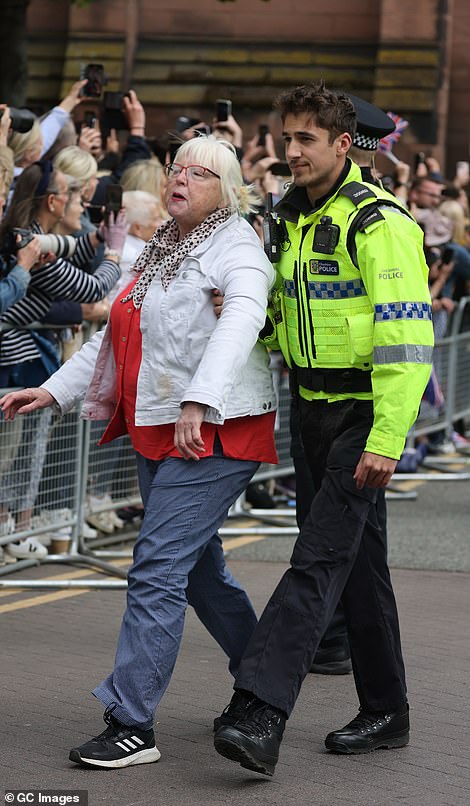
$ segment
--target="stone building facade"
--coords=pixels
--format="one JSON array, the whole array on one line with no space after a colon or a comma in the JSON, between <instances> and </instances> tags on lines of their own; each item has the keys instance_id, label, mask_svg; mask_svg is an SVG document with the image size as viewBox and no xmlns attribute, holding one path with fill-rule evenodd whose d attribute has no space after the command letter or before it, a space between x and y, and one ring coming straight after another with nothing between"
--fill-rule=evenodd
<instances>
[{"instance_id":1,"label":"stone building facade","mask_svg":"<svg viewBox=\"0 0 470 806\"><path fill-rule=\"evenodd\" d=\"M449 176L457 160L469 159L470 110L470 5L464 0L414 0L413 4L388 0L317 0L306 4L305 0L227 0L94 0L87 8L53 0L31 0L28 15L29 57L28 103L47 107L79 76L80 63L103 62L110 90L134 88L147 109L150 135L173 128L177 115L188 114L210 121L216 97L232 98L234 113L249 137L260 122L269 122L276 136L278 124L270 108L276 92L293 85L323 78L329 87L348 90L404 117L410 124L394 153L407 160L420 149L439 158Z\"/></svg>"}]
</instances>

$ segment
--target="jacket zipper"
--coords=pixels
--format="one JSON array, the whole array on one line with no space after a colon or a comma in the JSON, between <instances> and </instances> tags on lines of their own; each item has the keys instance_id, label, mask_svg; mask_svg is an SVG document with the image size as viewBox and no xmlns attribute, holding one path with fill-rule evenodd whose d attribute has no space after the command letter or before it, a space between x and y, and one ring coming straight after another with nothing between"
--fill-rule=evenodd
<instances>
[{"instance_id":1,"label":"jacket zipper","mask_svg":"<svg viewBox=\"0 0 470 806\"><path fill-rule=\"evenodd\" d=\"M315 337L314 328L311 310L309 302L308 285L307 267L307 263L305 261L303 264L303 279L305 287L306 297L306 302L311 338L311 352L312 358L316 358L316 354ZM311 367L312 363L309 356L309 364Z\"/></svg>"},{"instance_id":2,"label":"jacket zipper","mask_svg":"<svg viewBox=\"0 0 470 806\"><path fill-rule=\"evenodd\" d=\"M298 262L295 259L294 264L294 279L297 307L298 328L299 346L300 352L303 357L304 354L304 340L303 336L304 326L304 317L301 296L301 284L299 278Z\"/></svg>"},{"instance_id":3,"label":"jacket zipper","mask_svg":"<svg viewBox=\"0 0 470 806\"><path fill-rule=\"evenodd\" d=\"M299 343L301 355L307 358L308 365L311 366L311 362L308 353L308 346L309 342L307 330L307 318L304 305L304 294L306 299L306 305L308 312L311 330L313 334L313 328L308 299L308 291L306 271L306 263L303 264L303 275L301 275L302 255L302 248L305 237L307 233L310 229L312 225L305 225L302 229L302 234L299 246L299 262L294 263L297 304L299 324Z\"/></svg>"}]
</instances>

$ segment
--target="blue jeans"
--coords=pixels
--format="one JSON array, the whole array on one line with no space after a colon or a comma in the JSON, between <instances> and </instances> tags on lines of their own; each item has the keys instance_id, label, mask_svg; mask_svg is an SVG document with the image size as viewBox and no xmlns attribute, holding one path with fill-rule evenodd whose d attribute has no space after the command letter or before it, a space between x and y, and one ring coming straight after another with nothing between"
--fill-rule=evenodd
<instances>
[{"instance_id":1,"label":"blue jeans","mask_svg":"<svg viewBox=\"0 0 470 806\"><path fill-rule=\"evenodd\" d=\"M246 593L226 568L221 541L217 533L233 503L246 487L258 466L256 462L228 459L218 453L197 462L170 457L160 461L149 460L137 454L139 482L145 513L141 530L134 549L134 561L128 576L127 608L122 621L113 673L94 689L93 694L106 706L117 704L113 714L121 723L146 729L152 728L155 711L170 681L182 638L186 607L190 602L202 622L230 659L229 670L235 675L247 642L257 623L256 616Z\"/></svg>"}]
</instances>

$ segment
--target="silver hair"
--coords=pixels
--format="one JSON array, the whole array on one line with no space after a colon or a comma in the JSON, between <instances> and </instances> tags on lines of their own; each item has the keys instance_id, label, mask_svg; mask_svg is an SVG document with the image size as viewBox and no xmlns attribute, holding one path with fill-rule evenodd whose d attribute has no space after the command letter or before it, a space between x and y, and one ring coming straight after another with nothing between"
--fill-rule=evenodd
<instances>
[{"instance_id":1,"label":"silver hair","mask_svg":"<svg viewBox=\"0 0 470 806\"><path fill-rule=\"evenodd\" d=\"M126 217L129 225L139 222L145 225L149 223L151 217L150 214L151 206L156 205L159 209L159 200L152 194L145 191L137 190L125 191L122 196L122 204L126 211Z\"/></svg>"},{"instance_id":2,"label":"silver hair","mask_svg":"<svg viewBox=\"0 0 470 806\"><path fill-rule=\"evenodd\" d=\"M185 142L178 150L174 158L174 162L182 161L191 164L199 164L215 172L220 178L223 203L234 212L246 214L254 210L260 201L252 185L245 185L241 170L234 146L227 141L218 139L212 135L201 135Z\"/></svg>"}]
</instances>

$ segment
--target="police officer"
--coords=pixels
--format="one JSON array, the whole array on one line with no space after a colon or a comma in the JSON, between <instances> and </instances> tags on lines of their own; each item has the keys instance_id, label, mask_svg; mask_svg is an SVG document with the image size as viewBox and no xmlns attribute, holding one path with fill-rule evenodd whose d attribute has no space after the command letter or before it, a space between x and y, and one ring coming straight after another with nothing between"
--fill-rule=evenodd
<instances>
[{"instance_id":1,"label":"police officer","mask_svg":"<svg viewBox=\"0 0 470 806\"><path fill-rule=\"evenodd\" d=\"M290 566L271 597L248 644L235 683L235 693L225 715L238 711L236 724L225 724L215 733L214 744L220 754L258 772L273 775L285 726L321 639L341 597L343 603L360 710L351 722L326 736L326 748L339 753L362 753L381 747L401 747L409 742L409 716L397 611L387 563L385 542L381 534L385 524L384 489L392 476L430 375L433 339L431 309L421 231L408 212L384 190L362 181L360 169L346 157L355 134L356 116L350 98L331 92L321 82L285 92L278 100L286 152L294 183L276 208L283 223L273 303L273 335L297 381L302 441L316 490L310 510L295 545Z\"/></svg>"},{"instance_id":2,"label":"police officer","mask_svg":"<svg viewBox=\"0 0 470 806\"><path fill-rule=\"evenodd\" d=\"M375 156L381 139L395 131L395 122L378 107L357 96L347 93L352 102L356 113L356 131L348 155L361 169L362 180L381 186L375 168ZM346 623L342 605L340 601L316 652L310 672L330 675L346 674L352 670ZM309 509L314 491L310 473L303 452L298 425L297 401L294 396L291 411L291 432L292 436L291 453L293 457L296 476L296 509L297 521L300 528ZM386 528L381 531L382 538L386 539ZM377 494L384 495L383 491Z\"/></svg>"}]
</instances>

